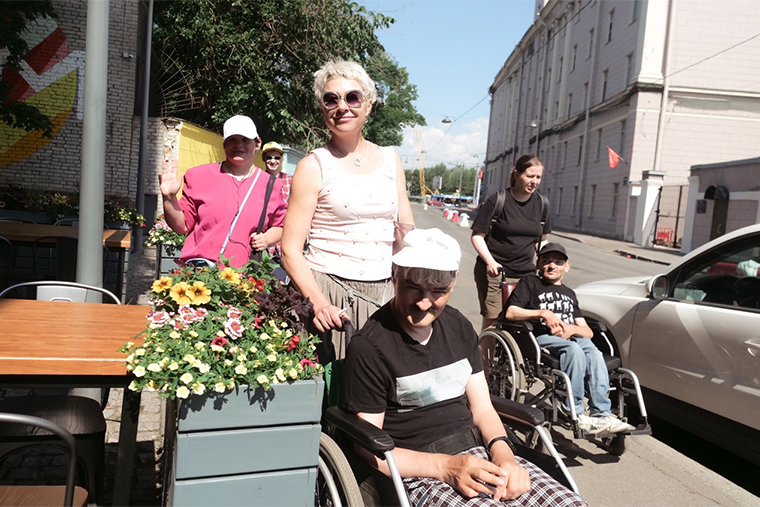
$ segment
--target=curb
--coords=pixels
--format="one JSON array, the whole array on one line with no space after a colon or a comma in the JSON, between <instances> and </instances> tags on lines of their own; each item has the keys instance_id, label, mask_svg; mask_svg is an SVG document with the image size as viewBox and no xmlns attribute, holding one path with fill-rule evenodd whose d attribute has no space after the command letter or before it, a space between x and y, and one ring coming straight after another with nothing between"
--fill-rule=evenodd
<instances>
[{"instance_id":1,"label":"curb","mask_svg":"<svg viewBox=\"0 0 760 507\"><path fill-rule=\"evenodd\" d=\"M618 249L614 251L624 257L650 262L667 266L672 263L664 261L649 258L623 250Z\"/></svg>"},{"instance_id":2,"label":"curb","mask_svg":"<svg viewBox=\"0 0 760 507\"><path fill-rule=\"evenodd\" d=\"M578 242L584 244L585 244L585 241L581 238L567 234L564 233L560 231L552 231L550 234L566 239Z\"/></svg>"}]
</instances>

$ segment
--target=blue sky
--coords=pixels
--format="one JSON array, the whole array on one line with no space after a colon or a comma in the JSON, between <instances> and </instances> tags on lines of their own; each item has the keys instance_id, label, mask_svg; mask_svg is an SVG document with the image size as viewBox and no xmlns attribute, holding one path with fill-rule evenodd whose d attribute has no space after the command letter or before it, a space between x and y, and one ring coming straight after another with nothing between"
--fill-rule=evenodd
<instances>
[{"instance_id":1,"label":"blue sky","mask_svg":"<svg viewBox=\"0 0 760 507\"><path fill-rule=\"evenodd\" d=\"M504 62L533 22L534 0L359 0L367 9L393 17L397 21L389 28L378 32L379 39L386 49L409 73L411 82L417 86L419 98L415 103L418 111L426 118L427 126L418 128L422 132L425 167L441 162L473 166L484 162L490 105L488 89ZM410 129L405 129L403 145L397 148L406 169L418 168L416 134ZM452 124L441 124L445 116L453 120Z\"/></svg>"}]
</instances>

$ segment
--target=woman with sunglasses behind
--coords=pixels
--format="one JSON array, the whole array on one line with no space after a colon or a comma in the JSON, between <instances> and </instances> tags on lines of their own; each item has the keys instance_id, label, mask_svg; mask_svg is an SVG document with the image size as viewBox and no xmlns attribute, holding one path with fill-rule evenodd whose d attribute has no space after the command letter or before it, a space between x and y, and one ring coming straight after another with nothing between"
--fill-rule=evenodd
<instances>
[{"instance_id":1,"label":"woman with sunglasses behind","mask_svg":"<svg viewBox=\"0 0 760 507\"><path fill-rule=\"evenodd\" d=\"M254 165L254 156L261 143L254 122L248 116L234 116L225 122L223 144L226 159L222 162L202 165L189 169L184 176L184 184L182 198L177 197L183 181L177 174L177 167L166 167L160 178L160 185L166 222L175 232L188 235L180 256L181 263L199 266L216 264L222 256L229 259L231 266L241 267L247 263L253 250L260 251L279 242L287 206L281 194L282 183L276 179L265 211L263 206L269 175ZM266 214L262 232L257 230L262 212Z\"/></svg>"},{"instance_id":2,"label":"woman with sunglasses behind","mask_svg":"<svg viewBox=\"0 0 760 507\"><path fill-rule=\"evenodd\" d=\"M360 328L370 315L392 297L393 289L390 281L392 248L394 239L394 220L412 225L413 217L406 193L405 179L400 158L390 147L381 148L363 138L362 129L377 96L374 83L361 66L353 62L330 61L315 73L314 91L319 101L324 120L331 133L330 140L300 161L295 171L282 241L283 265L297 287L314 305L313 325L321 332L342 329L342 316L349 317L356 329ZM332 341L334 358L342 358L345 354L343 333L332 332ZM324 364L332 359L322 351L321 359ZM304 253L304 244L308 237L308 244Z\"/></svg>"}]
</instances>

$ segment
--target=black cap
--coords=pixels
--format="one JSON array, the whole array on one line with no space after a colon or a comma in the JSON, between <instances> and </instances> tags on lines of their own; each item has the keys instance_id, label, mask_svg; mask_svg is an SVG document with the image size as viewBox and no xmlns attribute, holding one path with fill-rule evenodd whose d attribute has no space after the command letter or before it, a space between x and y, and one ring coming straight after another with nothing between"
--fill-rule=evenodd
<instances>
[{"instance_id":1,"label":"black cap","mask_svg":"<svg viewBox=\"0 0 760 507\"><path fill-rule=\"evenodd\" d=\"M538 254L539 258L542 255L552 252L557 252L563 255L567 260L568 256L565 249L562 245L558 243L551 242L544 245L540 250Z\"/></svg>"}]
</instances>

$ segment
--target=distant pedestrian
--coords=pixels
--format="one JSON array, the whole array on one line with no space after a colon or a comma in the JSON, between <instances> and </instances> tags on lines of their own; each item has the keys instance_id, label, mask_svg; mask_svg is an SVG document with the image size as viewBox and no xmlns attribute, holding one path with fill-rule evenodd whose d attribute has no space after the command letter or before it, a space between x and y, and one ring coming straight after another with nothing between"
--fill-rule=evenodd
<instances>
[{"instance_id":1,"label":"distant pedestrian","mask_svg":"<svg viewBox=\"0 0 760 507\"><path fill-rule=\"evenodd\" d=\"M280 144L276 142L272 141L265 144L262 149L262 158L264 162L266 172L280 179L282 183L282 193L283 199L287 202L289 198L290 190L293 176L282 171L282 161L284 152Z\"/></svg>"},{"instance_id":2,"label":"distant pedestrian","mask_svg":"<svg viewBox=\"0 0 760 507\"><path fill-rule=\"evenodd\" d=\"M537 192L545 168L538 158L532 155L522 155L510 173L510 187L489 196L481 206L471 228L471 241L478 254L475 265L474 272L482 316L482 329L488 328L496 321L503 309L501 281L500 274L504 271L507 283L515 284L522 276L535 272L534 257L541 241L545 241L547 234L552 232L547 200Z\"/></svg>"},{"instance_id":3,"label":"distant pedestrian","mask_svg":"<svg viewBox=\"0 0 760 507\"><path fill-rule=\"evenodd\" d=\"M363 138L362 130L376 97L375 84L359 64L345 61L330 61L315 73L314 91L319 101L326 126L331 132L330 140L300 161L295 171L282 241L283 265L297 287L314 305L313 324L320 333L342 328L342 317L347 316L359 330L369 316L392 297L391 262L395 220L413 225L412 211L408 201L404 174L400 157L389 147L381 148ZM346 354L343 333L332 332L332 356L341 358ZM321 354L323 362L333 360ZM304 245L308 237L308 244L304 254Z\"/></svg>"}]
</instances>

